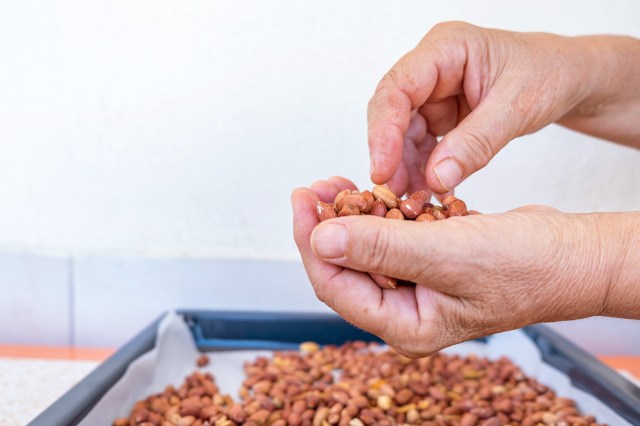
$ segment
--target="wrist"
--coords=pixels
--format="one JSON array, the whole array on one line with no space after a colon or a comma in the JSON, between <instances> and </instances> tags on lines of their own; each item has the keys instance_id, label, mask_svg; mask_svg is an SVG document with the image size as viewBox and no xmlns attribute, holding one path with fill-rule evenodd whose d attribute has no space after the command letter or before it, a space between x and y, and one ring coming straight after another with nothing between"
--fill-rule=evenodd
<instances>
[{"instance_id":1,"label":"wrist","mask_svg":"<svg viewBox=\"0 0 640 426\"><path fill-rule=\"evenodd\" d=\"M570 39L572 59L578 66L568 68L573 75L566 73L576 95L576 102L558 122L563 125L572 129L606 139L630 145L637 146L639 133L627 124L635 121L640 105L640 82L637 77L637 71L640 66L640 40L622 36L601 36L577 36Z\"/></svg>"},{"instance_id":2,"label":"wrist","mask_svg":"<svg viewBox=\"0 0 640 426\"><path fill-rule=\"evenodd\" d=\"M626 212L601 214L597 220L600 231L600 244L603 254L601 259L603 268L603 274L600 280L600 284L605 290L602 304L599 315L625 318L640 319L640 212Z\"/></svg>"},{"instance_id":3,"label":"wrist","mask_svg":"<svg viewBox=\"0 0 640 426\"><path fill-rule=\"evenodd\" d=\"M640 318L640 285L637 278L640 274L640 249L631 247L640 241L640 212L635 213L612 213L562 214L556 224L556 241L555 250L550 251L550 260L555 266L550 276L555 294L551 318L545 318L544 321L572 320L594 316L606 316L630 318Z\"/></svg>"}]
</instances>

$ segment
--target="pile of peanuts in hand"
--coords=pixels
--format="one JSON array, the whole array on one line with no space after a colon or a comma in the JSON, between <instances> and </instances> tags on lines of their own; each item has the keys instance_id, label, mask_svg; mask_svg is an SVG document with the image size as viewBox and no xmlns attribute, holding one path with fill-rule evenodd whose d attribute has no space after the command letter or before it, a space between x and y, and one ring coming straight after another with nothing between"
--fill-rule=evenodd
<instances>
[{"instance_id":1,"label":"pile of peanuts in hand","mask_svg":"<svg viewBox=\"0 0 640 426\"><path fill-rule=\"evenodd\" d=\"M211 374L198 371L190 375L180 387L168 386L165 390L136 403L129 417L116 419L112 426L287 426L362 426L366 425L481 426L519 425L526 426L600 426L593 416L579 414L574 401L556 396L554 391L523 374L517 366L505 358L492 361L472 355L464 357L439 353L425 358L411 360L378 344L355 341L340 346L328 345L321 348L313 342L302 343L299 351L275 352L272 358L260 357L244 366L246 377L239 391L240 401L236 403L230 395L221 394Z\"/></svg>"},{"instance_id":2,"label":"pile of peanuts in hand","mask_svg":"<svg viewBox=\"0 0 640 426\"><path fill-rule=\"evenodd\" d=\"M438 206L431 203L429 194L424 190L417 191L404 199L400 198L385 185L376 185L372 191L362 191L345 189L338 193L333 203L317 202L317 214L320 222L337 217L357 215L372 215L390 219L407 220L413 220L417 222L431 222L457 216L477 215L481 213L473 210L468 210L466 205L463 201L452 195L445 197L442 201L443 206ZM370 272L371 279L382 288L396 288L398 283L397 279Z\"/></svg>"}]
</instances>

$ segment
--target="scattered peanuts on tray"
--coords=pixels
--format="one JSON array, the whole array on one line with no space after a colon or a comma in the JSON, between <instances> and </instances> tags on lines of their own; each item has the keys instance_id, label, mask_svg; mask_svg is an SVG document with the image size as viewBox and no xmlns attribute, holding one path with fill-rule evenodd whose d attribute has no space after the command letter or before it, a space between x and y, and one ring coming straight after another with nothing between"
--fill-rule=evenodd
<instances>
[{"instance_id":1,"label":"scattered peanuts on tray","mask_svg":"<svg viewBox=\"0 0 640 426\"><path fill-rule=\"evenodd\" d=\"M203 353L201 353L198 357L196 361L197 368L198 367L203 367L208 365L210 361L210 360L207 354Z\"/></svg>"},{"instance_id":2,"label":"scattered peanuts on tray","mask_svg":"<svg viewBox=\"0 0 640 426\"><path fill-rule=\"evenodd\" d=\"M246 377L239 391L240 401L221 393L211 373L198 371L190 375L180 387L167 386L165 390L136 403L128 418L117 418L112 426L263 426L319 426L410 425L433 426L489 426L512 425L535 426L600 426L593 416L580 414L573 400L557 396L553 390L523 374L517 366L504 357L494 361L472 355L464 357L440 353L413 361L377 344L355 341L338 346L328 345L322 347L312 342L302 343L299 351L274 352L273 358L259 357L244 366Z\"/></svg>"},{"instance_id":3,"label":"scattered peanuts on tray","mask_svg":"<svg viewBox=\"0 0 640 426\"><path fill-rule=\"evenodd\" d=\"M474 210L468 210L465 202L452 195L445 197L442 202L442 206L431 204L429 194L423 190L415 192L405 199L401 199L387 187L383 185L376 185L371 192L367 190L362 191L345 189L339 192L332 203L326 203L321 201L317 202L317 215L321 222L332 218L356 215L370 215L399 220L412 220L416 222L432 222L458 216L476 215L481 213ZM398 279L374 273L368 273L373 280L380 288L391 289L398 287Z\"/></svg>"}]
</instances>

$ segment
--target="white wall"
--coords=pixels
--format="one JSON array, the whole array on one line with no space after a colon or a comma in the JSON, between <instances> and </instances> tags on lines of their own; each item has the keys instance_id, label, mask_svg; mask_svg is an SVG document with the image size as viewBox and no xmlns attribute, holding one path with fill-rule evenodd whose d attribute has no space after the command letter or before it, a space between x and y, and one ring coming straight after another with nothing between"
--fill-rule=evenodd
<instances>
[{"instance_id":1,"label":"white wall","mask_svg":"<svg viewBox=\"0 0 640 426\"><path fill-rule=\"evenodd\" d=\"M416 1L229 1L107 0L97 1L45 0L37 1L5 0L0 6L0 249L78 255L96 252L99 256L146 255L180 258L258 257L268 259L298 259L291 235L290 190L337 173L369 187L365 119L366 104L379 78L402 54L415 45L425 32L438 21L460 19L487 26L526 31L549 31L566 34L615 33L640 36L640 3L633 1ZM573 211L640 209L640 152L605 143L554 126L509 145L490 166L462 185L458 193L479 211L496 212L529 203L542 203ZM309 291L289 299L291 306L310 306L314 296ZM74 281L69 279L63 302L74 304ZM20 315L29 319L40 307L26 304ZM113 309L108 307L99 321L107 328ZM162 290L179 296L183 288L176 284ZM74 313L62 326L73 335ZM91 294L91 281L84 280L88 290L81 294Z\"/></svg>"},{"instance_id":2,"label":"white wall","mask_svg":"<svg viewBox=\"0 0 640 426\"><path fill-rule=\"evenodd\" d=\"M551 31L566 34L605 32L640 35L640 3L633 1L539 1L535 2L413 1L408 2L332 1L92 1L14 1L0 4L0 246L12 248L160 253L175 256L212 256L223 252L234 256L297 257L290 233L289 194L292 188L332 174L343 174L368 187L365 108L376 82L400 55L412 47L433 24L444 20L459 19L507 29ZM578 211L640 209L640 153L596 141L558 128L551 128L509 146L490 167L462 186L459 192L479 211L500 211L527 203L544 203Z\"/></svg>"}]
</instances>

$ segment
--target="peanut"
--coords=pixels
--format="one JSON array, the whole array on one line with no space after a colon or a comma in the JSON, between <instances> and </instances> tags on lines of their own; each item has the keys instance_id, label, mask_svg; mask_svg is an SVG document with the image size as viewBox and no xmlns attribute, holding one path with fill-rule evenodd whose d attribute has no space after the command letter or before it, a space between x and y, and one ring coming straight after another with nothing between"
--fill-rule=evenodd
<instances>
[{"instance_id":1,"label":"peanut","mask_svg":"<svg viewBox=\"0 0 640 426\"><path fill-rule=\"evenodd\" d=\"M443 220L447 218L447 215L442 210L434 209L433 211L433 215L436 220Z\"/></svg>"},{"instance_id":2,"label":"peanut","mask_svg":"<svg viewBox=\"0 0 640 426\"><path fill-rule=\"evenodd\" d=\"M325 203L319 200L316 207L319 220L322 221L337 217L337 213L334 209L334 204Z\"/></svg>"},{"instance_id":3,"label":"peanut","mask_svg":"<svg viewBox=\"0 0 640 426\"><path fill-rule=\"evenodd\" d=\"M196 365L199 367L203 367L209 364L209 358L206 354L202 353L198 358L196 362Z\"/></svg>"},{"instance_id":4,"label":"peanut","mask_svg":"<svg viewBox=\"0 0 640 426\"><path fill-rule=\"evenodd\" d=\"M340 191L335 198L333 203L336 211L336 213L340 211L344 205L344 197L351 195L351 191L347 189Z\"/></svg>"},{"instance_id":5,"label":"peanut","mask_svg":"<svg viewBox=\"0 0 640 426\"><path fill-rule=\"evenodd\" d=\"M383 201L386 207L390 209L397 208L398 204L398 198L388 187L381 185L376 185L373 189L373 194L376 199Z\"/></svg>"},{"instance_id":6,"label":"peanut","mask_svg":"<svg viewBox=\"0 0 640 426\"><path fill-rule=\"evenodd\" d=\"M414 219L422 213L422 207L421 203L411 198L405 199L407 200L402 200L399 204L399 208L406 219Z\"/></svg>"},{"instance_id":7,"label":"peanut","mask_svg":"<svg viewBox=\"0 0 640 426\"><path fill-rule=\"evenodd\" d=\"M375 200L370 211L371 215L373 215L381 217L385 217L386 214L388 210L386 206L383 202L379 200Z\"/></svg>"},{"instance_id":8,"label":"peanut","mask_svg":"<svg viewBox=\"0 0 640 426\"><path fill-rule=\"evenodd\" d=\"M331 345L321 346L314 342L302 342L298 351L275 352L271 358L259 357L243 366L247 377L244 383L251 390L242 393L239 402L220 393L212 375L199 370L188 376L180 387L167 386L164 391L150 396L134 405L128 418L122 417L114 420L112 426L125 426L137 424L141 426L258 426L399 425L425 425L494 426L506 424L521 424L526 426L569 425L594 425L597 420L592 416L580 415L573 400L557 397L552 390L525 375L505 357L494 361L473 355L466 357L437 353L427 358L410 360L390 349L382 350L374 343L348 342L340 346Z\"/></svg>"},{"instance_id":9,"label":"peanut","mask_svg":"<svg viewBox=\"0 0 640 426\"><path fill-rule=\"evenodd\" d=\"M393 208L389 210L385 216L385 218L391 219L404 220L405 218L401 211L402 210L400 210L396 208Z\"/></svg>"},{"instance_id":10,"label":"peanut","mask_svg":"<svg viewBox=\"0 0 640 426\"><path fill-rule=\"evenodd\" d=\"M419 190L410 195L409 199L410 198L416 201L420 204L421 209L424 209L426 206L430 204L429 202L430 198L427 192L423 190Z\"/></svg>"},{"instance_id":11,"label":"peanut","mask_svg":"<svg viewBox=\"0 0 640 426\"><path fill-rule=\"evenodd\" d=\"M352 204L356 206L359 210L359 211L364 213L367 209L368 207L368 203L364 196L362 195L348 195L344 197L343 196L342 201L344 205L348 204Z\"/></svg>"},{"instance_id":12,"label":"peanut","mask_svg":"<svg viewBox=\"0 0 640 426\"><path fill-rule=\"evenodd\" d=\"M364 213L368 214L371 213L372 206L375 201L375 197L373 195L371 191L366 190L361 193L361 194L364 200L366 201L367 205L366 210L365 208Z\"/></svg>"},{"instance_id":13,"label":"peanut","mask_svg":"<svg viewBox=\"0 0 640 426\"><path fill-rule=\"evenodd\" d=\"M461 200L456 200L450 204L447 209L448 215L448 217L459 216L464 216L468 215L468 211L465 203Z\"/></svg>"},{"instance_id":14,"label":"peanut","mask_svg":"<svg viewBox=\"0 0 640 426\"><path fill-rule=\"evenodd\" d=\"M345 203L342 208L339 212L338 215L339 217L356 215L360 215L361 211L357 205L350 203Z\"/></svg>"},{"instance_id":15,"label":"peanut","mask_svg":"<svg viewBox=\"0 0 640 426\"><path fill-rule=\"evenodd\" d=\"M429 222L436 221L436 218L432 215L428 213L422 213L414 220L417 222Z\"/></svg>"}]
</instances>

